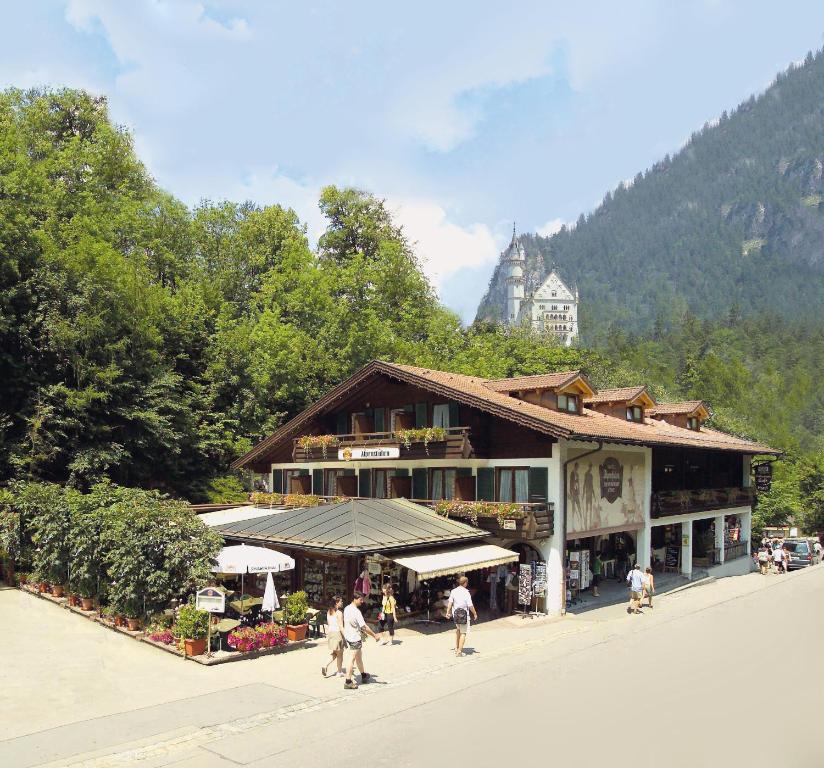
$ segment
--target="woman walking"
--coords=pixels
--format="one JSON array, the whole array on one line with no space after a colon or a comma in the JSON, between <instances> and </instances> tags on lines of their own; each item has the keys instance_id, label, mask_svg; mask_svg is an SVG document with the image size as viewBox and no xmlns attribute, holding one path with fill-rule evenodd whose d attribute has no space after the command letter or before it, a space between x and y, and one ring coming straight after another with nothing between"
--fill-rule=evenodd
<instances>
[{"instance_id":1,"label":"woman walking","mask_svg":"<svg viewBox=\"0 0 824 768\"><path fill-rule=\"evenodd\" d=\"M381 611L379 618L379 625L380 641L382 645L392 645L394 641L395 626L397 621L397 616L396 612L397 602L393 595L393 587L389 584L383 586L383 593ZM385 639L384 632L388 632L389 640Z\"/></svg>"},{"instance_id":2,"label":"woman walking","mask_svg":"<svg viewBox=\"0 0 824 768\"><path fill-rule=\"evenodd\" d=\"M342 630L343 626L343 618L342 607L343 601L341 597L336 595L330 599L327 614L327 639L328 645L331 655L330 661L322 667L322 675L326 677L328 668L331 664L336 662L337 668L336 676L343 677L344 675L342 668L343 660L343 650L344 646Z\"/></svg>"},{"instance_id":3,"label":"woman walking","mask_svg":"<svg viewBox=\"0 0 824 768\"><path fill-rule=\"evenodd\" d=\"M647 567L644 577L643 592L643 596L647 596L649 608L653 608L653 602L652 602L655 589L654 584L654 575L651 567Z\"/></svg>"}]
</instances>

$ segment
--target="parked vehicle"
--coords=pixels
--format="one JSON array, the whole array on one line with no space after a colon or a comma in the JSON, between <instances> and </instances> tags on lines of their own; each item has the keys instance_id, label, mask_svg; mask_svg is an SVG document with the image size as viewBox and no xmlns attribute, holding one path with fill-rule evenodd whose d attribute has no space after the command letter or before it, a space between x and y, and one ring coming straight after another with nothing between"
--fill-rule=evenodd
<instances>
[{"instance_id":1,"label":"parked vehicle","mask_svg":"<svg viewBox=\"0 0 824 768\"><path fill-rule=\"evenodd\" d=\"M818 564L821 561L820 556L815 549L815 540L811 538L789 538L784 540L784 545L789 553L788 569L792 570Z\"/></svg>"}]
</instances>

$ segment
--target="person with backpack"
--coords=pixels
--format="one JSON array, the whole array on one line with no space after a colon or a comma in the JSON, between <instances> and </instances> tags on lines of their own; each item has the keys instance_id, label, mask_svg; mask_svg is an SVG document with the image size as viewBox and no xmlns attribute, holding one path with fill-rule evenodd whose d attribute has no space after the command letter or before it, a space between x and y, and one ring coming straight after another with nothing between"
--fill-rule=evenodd
<instances>
[{"instance_id":1,"label":"person with backpack","mask_svg":"<svg viewBox=\"0 0 824 768\"><path fill-rule=\"evenodd\" d=\"M447 619L453 618L456 628L455 655L460 658L465 655L463 651L465 640L470 624L469 616L471 612L473 620L477 621L477 613L473 604L471 594L467 588L468 580L467 576L461 576L458 580L458 586L451 591L448 599L446 615Z\"/></svg>"}]
</instances>

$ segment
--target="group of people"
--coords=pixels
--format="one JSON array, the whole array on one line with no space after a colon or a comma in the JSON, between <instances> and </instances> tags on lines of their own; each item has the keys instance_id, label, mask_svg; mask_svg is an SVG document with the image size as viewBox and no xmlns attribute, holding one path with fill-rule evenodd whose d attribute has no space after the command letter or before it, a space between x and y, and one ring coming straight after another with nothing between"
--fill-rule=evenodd
<instances>
[{"instance_id":1,"label":"group of people","mask_svg":"<svg viewBox=\"0 0 824 768\"><path fill-rule=\"evenodd\" d=\"M337 669L333 676L344 677L344 688L348 690L357 689L359 684L354 679L355 666L360 673L360 684L370 683L372 677L365 670L363 655L364 635L383 645L393 645L397 619L397 603L392 585L387 583L382 589L381 609L378 615L378 632L374 631L364 619L362 610L365 600L365 593L356 589L350 604L343 608L343 598L339 596L331 597L327 611L327 640L331 658L322 668L322 675L327 678L329 669L334 663ZM477 613L473 604L471 594L467 588L468 578L462 575L458 580L458 586L451 591L447 606L446 617L454 621L456 630L455 643L455 656L464 656L464 646L470 623L470 616L477 622ZM348 651L348 661L344 672L344 651Z\"/></svg>"},{"instance_id":2,"label":"group of people","mask_svg":"<svg viewBox=\"0 0 824 768\"><path fill-rule=\"evenodd\" d=\"M644 599L648 599L648 607L652 610L653 604L653 597L655 589L654 575L651 567L647 567L645 571L642 571L640 564L636 562L633 568L626 577L630 590L630 600L627 609L627 613L640 614Z\"/></svg>"},{"instance_id":3,"label":"group of people","mask_svg":"<svg viewBox=\"0 0 824 768\"><path fill-rule=\"evenodd\" d=\"M762 541L756 556L760 573L764 575L768 573L774 568L776 573L787 573L789 564L789 552L785 543L780 540L770 540L765 537Z\"/></svg>"}]
</instances>

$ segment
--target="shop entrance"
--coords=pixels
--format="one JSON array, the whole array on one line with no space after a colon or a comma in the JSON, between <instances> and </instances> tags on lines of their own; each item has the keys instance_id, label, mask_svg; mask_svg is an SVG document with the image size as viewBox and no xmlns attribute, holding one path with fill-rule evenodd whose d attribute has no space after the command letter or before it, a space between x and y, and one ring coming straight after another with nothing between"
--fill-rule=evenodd
<instances>
[{"instance_id":1,"label":"shop entrance","mask_svg":"<svg viewBox=\"0 0 824 768\"><path fill-rule=\"evenodd\" d=\"M584 595L595 597L603 597L605 603L618 598L623 599L626 593L626 577L637 558L636 531L619 531L567 541L566 560L567 582L567 606L573 606L579 603Z\"/></svg>"}]
</instances>

